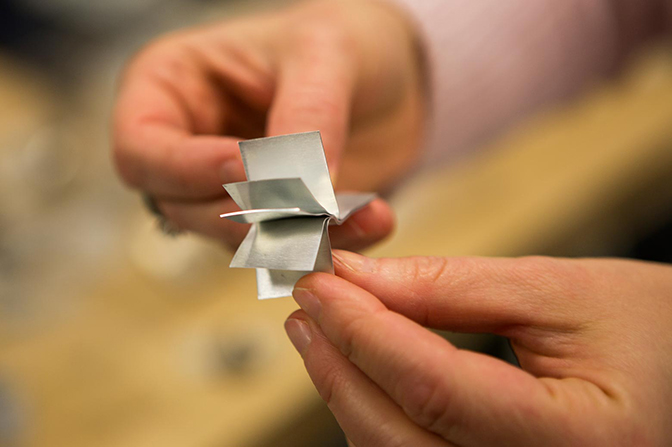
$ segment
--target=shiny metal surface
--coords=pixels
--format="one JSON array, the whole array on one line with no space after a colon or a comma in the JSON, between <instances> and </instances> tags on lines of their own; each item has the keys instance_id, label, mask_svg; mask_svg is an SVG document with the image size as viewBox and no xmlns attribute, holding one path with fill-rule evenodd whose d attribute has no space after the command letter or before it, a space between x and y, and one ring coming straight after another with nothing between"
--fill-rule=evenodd
<instances>
[{"instance_id":1,"label":"shiny metal surface","mask_svg":"<svg viewBox=\"0 0 672 447\"><path fill-rule=\"evenodd\" d=\"M261 209L245 210L223 214L219 217L227 218L239 223L246 223L246 224L278 219L282 219L291 217L310 216L313 214L303 212L300 208L296 207L296 208Z\"/></svg>"},{"instance_id":2,"label":"shiny metal surface","mask_svg":"<svg viewBox=\"0 0 672 447\"><path fill-rule=\"evenodd\" d=\"M276 298L290 295L296 281L307 273L319 271L333 273L333 265L328 230L329 223L340 224L352 214L372 200L376 195L368 193L344 193L336 195L332 186L319 132L306 133L244 141L239 143L249 181L224 185L225 189L242 210L219 216L242 223L252 223L250 230L233 257L230 268L255 268L257 273L258 299Z\"/></svg>"},{"instance_id":3,"label":"shiny metal surface","mask_svg":"<svg viewBox=\"0 0 672 447\"><path fill-rule=\"evenodd\" d=\"M339 216L336 223L340 224L346 220L349 216L365 206L375 198L377 194L371 193L338 193L336 197L339 209Z\"/></svg>"},{"instance_id":4,"label":"shiny metal surface","mask_svg":"<svg viewBox=\"0 0 672 447\"><path fill-rule=\"evenodd\" d=\"M267 299L279 298L291 296L295 283L302 277L313 271L298 271L280 270L256 269L256 275L258 299L262 300Z\"/></svg>"},{"instance_id":5,"label":"shiny metal surface","mask_svg":"<svg viewBox=\"0 0 672 447\"><path fill-rule=\"evenodd\" d=\"M239 145L248 181L277 179L300 178L312 195L330 215L338 217L339 210L329 173L325 155L319 131L241 141Z\"/></svg>"},{"instance_id":6,"label":"shiny metal surface","mask_svg":"<svg viewBox=\"0 0 672 447\"><path fill-rule=\"evenodd\" d=\"M311 193L301 178L280 178L254 181L233 183L224 185L225 189L242 210L266 208L290 208L297 207L306 213L319 214L329 214Z\"/></svg>"},{"instance_id":7,"label":"shiny metal surface","mask_svg":"<svg viewBox=\"0 0 672 447\"><path fill-rule=\"evenodd\" d=\"M242 251L238 250L229 267L240 268L261 268L298 271L314 271L318 254L323 238L327 237L327 228L329 217L316 218L312 217L303 217L301 218L283 219L261 222L254 225L255 229L250 231L253 235L245 240L250 246Z\"/></svg>"}]
</instances>

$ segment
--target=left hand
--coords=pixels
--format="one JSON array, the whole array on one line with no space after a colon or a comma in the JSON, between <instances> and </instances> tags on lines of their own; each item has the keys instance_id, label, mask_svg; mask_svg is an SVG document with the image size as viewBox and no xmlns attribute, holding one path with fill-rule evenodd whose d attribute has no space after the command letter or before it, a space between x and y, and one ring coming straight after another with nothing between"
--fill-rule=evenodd
<instances>
[{"instance_id":1,"label":"left hand","mask_svg":"<svg viewBox=\"0 0 672 447\"><path fill-rule=\"evenodd\" d=\"M568 260L536 257L515 259L443 258L372 259L338 250L335 255L337 277L321 273L309 275L298 282L293 295L303 309L291 315L286 324L290 337L302 356L311 378L355 447L551 445L594 446L659 446L672 445L672 335L672 267L641 262L618 260ZM462 332L487 332L509 337L522 369L485 355L459 349L422 326Z\"/></svg>"},{"instance_id":2,"label":"left hand","mask_svg":"<svg viewBox=\"0 0 672 447\"><path fill-rule=\"evenodd\" d=\"M153 198L153 207L177 229L188 230L238 246L250 227L219 218L220 214L239 209L220 185L246 180L236 141L245 139L320 130L331 175L338 190L385 192L398 183L420 159L427 103L424 71L418 37L412 20L392 2L354 0L297 2L284 8L172 33L151 43L132 59L121 78L112 131L115 163L124 181ZM357 251L382 239L393 229L393 215L389 206L380 198L358 212L343 225L331 227L332 245Z\"/></svg>"}]
</instances>

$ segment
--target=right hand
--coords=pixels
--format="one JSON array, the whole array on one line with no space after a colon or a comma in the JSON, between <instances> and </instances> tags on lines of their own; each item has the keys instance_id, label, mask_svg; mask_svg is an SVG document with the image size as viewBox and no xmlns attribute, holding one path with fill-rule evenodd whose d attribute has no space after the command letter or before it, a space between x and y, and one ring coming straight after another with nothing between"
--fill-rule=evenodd
<instances>
[{"instance_id":1,"label":"right hand","mask_svg":"<svg viewBox=\"0 0 672 447\"><path fill-rule=\"evenodd\" d=\"M309 375L343 429L357 447L424 446L672 446L672 336L672 266L616 259L498 258L425 257L374 259L338 250L334 253L335 276L319 272L299 279L292 295L303 310L292 313L286 324L287 333L304 360ZM509 338L521 368L479 353L458 349L426 327L456 332L493 333Z\"/></svg>"},{"instance_id":2,"label":"right hand","mask_svg":"<svg viewBox=\"0 0 672 447\"><path fill-rule=\"evenodd\" d=\"M306 2L280 11L174 33L149 45L131 61L122 79L114 116L114 154L119 172L128 184L152 196L165 216L178 227L220 239L234 246L242 240L247 227L217 217L237 208L220 185L245 180L237 144L240 139L321 130L330 169L338 189L380 191L388 188L412 167L418 157L425 110L422 76L412 28L401 12L383 2L359 0ZM332 229L333 245L357 250L380 239L391 231L393 218L389 206L378 199L341 226Z\"/></svg>"}]
</instances>

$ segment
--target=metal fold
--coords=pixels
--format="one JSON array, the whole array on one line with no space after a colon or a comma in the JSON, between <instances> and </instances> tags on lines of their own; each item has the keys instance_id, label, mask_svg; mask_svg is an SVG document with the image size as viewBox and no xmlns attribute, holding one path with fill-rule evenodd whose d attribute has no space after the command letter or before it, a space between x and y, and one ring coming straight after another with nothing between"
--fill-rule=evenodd
<instances>
[{"instance_id":1,"label":"metal fold","mask_svg":"<svg viewBox=\"0 0 672 447\"><path fill-rule=\"evenodd\" d=\"M251 227L232 259L230 268L256 268L258 299L264 299L290 296L296 281L306 274L319 271L333 273L333 264L328 229L329 224L341 224L352 214L375 198L375 193L334 193L320 135L318 131L243 141L239 145L248 181L222 185L242 210L219 215L240 223L252 223Z\"/></svg>"}]
</instances>

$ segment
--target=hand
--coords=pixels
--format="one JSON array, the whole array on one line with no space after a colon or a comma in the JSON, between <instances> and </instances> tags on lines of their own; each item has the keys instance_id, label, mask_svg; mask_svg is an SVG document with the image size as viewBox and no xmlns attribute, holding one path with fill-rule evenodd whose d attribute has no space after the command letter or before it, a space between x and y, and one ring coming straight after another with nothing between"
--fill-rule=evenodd
<instances>
[{"instance_id":1,"label":"hand","mask_svg":"<svg viewBox=\"0 0 672 447\"><path fill-rule=\"evenodd\" d=\"M354 446L556 446L660 446L672 444L672 336L672 267L633 261L604 260L444 258L371 259L346 252L336 252L337 276L312 274L299 281L293 295L302 308L285 323L289 334L302 356L310 376ZM462 332L490 332L508 337L523 369L482 354L460 350L422 326Z\"/></svg>"},{"instance_id":2,"label":"hand","mask_svg":"<svg viewBox=\"0 0 672 447\"><path fill-rule=\"evenodd\" d=\"M329 167L339 189L379 191L390 186L411 167L418 156L424 112L424 97L414 33L402 13L382 2L357 0L305 2L286 10L174 33L150 45L132 60L123 77L114 115L114 153L119 172L128 184L151 195L167 218L179 227L238 244L246 232L246 226L218 218L219 214L237 209L220 185L245 179L236 141L241 139L317 130L321 130ZM384 237L392 229L392 215L388 206L379 199L332 233L334 245L361 247Z\"/></svg>"}]
</instances>

